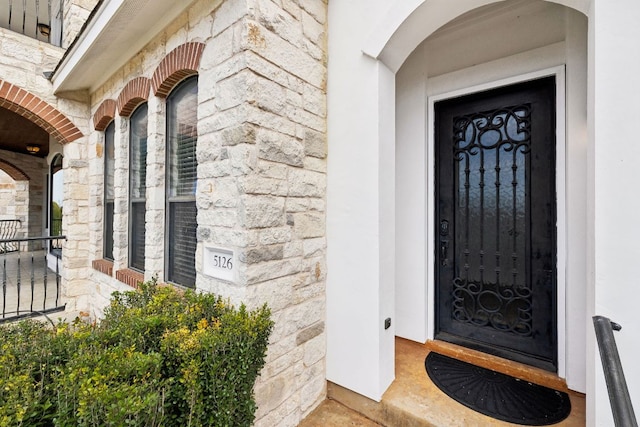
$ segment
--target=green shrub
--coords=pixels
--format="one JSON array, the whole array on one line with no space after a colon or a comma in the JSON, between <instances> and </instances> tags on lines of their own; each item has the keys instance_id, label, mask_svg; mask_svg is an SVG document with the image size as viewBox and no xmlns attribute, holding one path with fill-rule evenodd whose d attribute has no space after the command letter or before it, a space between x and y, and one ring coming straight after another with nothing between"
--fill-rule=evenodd
<instances>
[{"instance_id":1,"label":"green shrub","mask_svg":"<svg viewBox=\"0 0 640 427\"><path fill-rule=\"evenodd\" d=\"M141 286L141 291L115 293L102 321L97 326L78 323L72 325L60 324L53 330L37 322L27 321L0 328L0 426L248 426L254 421L255 403L253 396L253 385L263 365L269 335L272 328L269 311L266 306L254 311L247 311L245 307L235 308L218 296L187 291L183 293L170 287L161 287L152 282Z\"/></svg>"}]
</instances>

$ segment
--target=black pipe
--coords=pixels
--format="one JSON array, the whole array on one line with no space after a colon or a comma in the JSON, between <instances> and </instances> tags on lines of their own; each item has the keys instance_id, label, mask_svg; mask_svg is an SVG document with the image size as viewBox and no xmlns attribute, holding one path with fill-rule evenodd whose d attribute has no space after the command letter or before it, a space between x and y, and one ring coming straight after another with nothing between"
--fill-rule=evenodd
<instances>
[{"instance_id":1,"label":"black pipe","mask_svg":"<svg viewBox=\"0 0 640 427\"><path fill-rule=\"evenodd\" d=\"M633 408L630 395L627 386L613 331L619 331L622 327L618 324L603 316L593 316L593 321L606 383L615 424L616 427L638 427Z\"/></svg>"}]
</instances>

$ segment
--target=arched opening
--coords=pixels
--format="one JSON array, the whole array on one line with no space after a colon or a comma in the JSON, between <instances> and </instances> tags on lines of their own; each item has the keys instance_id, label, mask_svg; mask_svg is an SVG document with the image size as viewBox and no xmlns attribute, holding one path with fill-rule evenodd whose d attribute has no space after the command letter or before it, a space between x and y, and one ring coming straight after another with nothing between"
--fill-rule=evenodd
<instances>
[{"instance_id":1,"label":"arched opening","mask_svg":"<svg viewBox=\"0 0 640 427\"><path fill-rule=\"evenodd\" d=\"M328 267L332 274L327 280L327 378L378 401L394 378L394 335L422 342L433 337L434 271L435 237L433 159L432 146L433 124L432 97L462 95L501 82L505 84L520 82L525 75L542 71L560 76L566 95L566 105L559 105L571 119L556 131L566 133L565 138L566 170L553 173L564 191L565 243L584 248L585 217L571 216L585 207L586 145L584 138L586 127L587 20L582 12L565 6L578 3L587 8L589 2L564 1L412 0L398 3L378 15L379 25L355 22L363 10L353 5L328 5L334 19L329 37L329 75L340 75L341 79L328 79L329 150L332 154L328 169L327 211ZM585 390L585 345L587 335L579 311L584 310L584 250L575 250L571 256L583 257L563 260L575 269L557 274L566 278L567 293L558 293L557 307L566 307L564 330L564 339L558 339L558 358L564 357L566 372L559 372L573 390ZM367 356L354 355L355 350L367 348ZM559 248L557 256L568 256L567 248ZM366 34L357 41L358 32Z\"/></svg>"},{"instance_id":2,"label":"arched opening","mask_svg":"<svg viewBox=\"0 0 640 427\"><path fill-rule=\"evenodd\" d=\"M548 200L557 219L557 234L549 240L551 265L549 269L553 289L549 289L549 342L553 342L550 359L557 358L557 367L550 364L547 368L566 380L571 390L586 391L586 361L583 349L586 344L586 331L582 322L573 320L584 318L586 311L584 299L587 261L583 252L569 249L585 247L586 243L583 231L586 227L586 190L579 183L586 182L586 102L587 20L583 14L556 3L511 0L487 5L464 13L433 32L413 50L396 73L395 201L396 205L395 231L396 257L395 295L396 335L421 342L448 335L442 332L442 324L452 316L441 311L456 307L452 290L443 286L438 276L444 262L458 274L463 274L464 264L499 272L501 264L495 248L490 245L479 251L491 253L491 259L477 260L454 258L464 244L457 240L461 231L454 229L455 219L441 217L441 176L436 177L439 141L435 126L439 103L449 100L463 99L465 95L551 76L555 86L554 102L557 141L552 153L557 163L546 175L557 190L555 199ZM486 218L495 218L486 209L497 201L488 196L490 188L499 188L498 171L513 167L494 164L471 172L470 186L486 203L482 204ZM454 236L441 229L441 222L447 222ZM526 185L537 188L543 185L537 180ZM451 340L462 344L466 338L455 336ZM462 304L479 303L462 297ZM481 222L477 222L470 230L478 230ZM473 181L481 175L488 180ZM521 352L513 358L522 360Z\"/></svg>"},{"instance_id":3,"label":"arched opening","mask_svg":"<svg viewBox=\"0 0 640 427\"><path fill-rule=\"evenodd\" d=\"M50 189L49 212L49 236L59 236L63 235L63 221L64 181L63 158L62 154L57 154L53 159L50 168ZM50 247L50 252L60 259L62 247L61 241L57 240L51 240Z\"/></svg>"}]
</instances>

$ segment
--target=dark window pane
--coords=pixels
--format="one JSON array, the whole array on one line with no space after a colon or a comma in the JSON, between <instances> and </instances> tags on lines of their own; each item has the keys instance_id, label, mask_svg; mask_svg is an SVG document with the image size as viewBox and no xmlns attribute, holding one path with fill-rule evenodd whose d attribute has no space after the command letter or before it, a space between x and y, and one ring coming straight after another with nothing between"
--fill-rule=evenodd
<instances>
[{"instance_id":1,"label":"dark window pane","mask_svg":"<svg viewBox=\"0 0 640 427\"><path fill-rule=\"evenodd\" d=\"M168 255L169 259L168 280L175 283L194 288L196 279L195 268L196 230L196 223L195 219L197 211L195 202L175 202L170 205L169 224L169 240Z\"/></svg>"},{"instance_id":2,"label":"dark window pane","mask_svg":"<svg viewBox=\"0 0 640 427\"><path fill-rule=\"evenodd\" d=\"M135 202L131 204L130 216L131 220L130 255L130 267L140 270L144 270L145 260L145 202Z\"/></svg>"},{"instance_id":3,"label":"dark window pane","mask_svg":"<svg viewBox=\"0 0 640 427\"><path fill-rule=\"evenodd\" d=\"M171 94L167 104L168 124L168 151L169 155L168 166L169 197L181 196L195 196L197 174L196 146L197 142L197 78L187 81Z\"/></svg>"},{"instance_id":4,"label":"dark window pane","mask_svg":"<svg viewBox=\"0 0 640 427\"><path fill-rule=\"evenodd\" d=\"M187 80L172 92L167 101L167 252L167 280L184 286L195 287L195 265L196 235L197 224L196 220L197 210L195 200L197 177L197 161L196 157L197 137L197 77Z\"/></svg>"},{"instance_id":5,"label":"dark window pane","mask_svg":"<svg viewBox=\"0 0 640 427\"><path fill-rule=\"evenodd\" d=\"M113 242L114 244L113 235L114 206L113 201L105 203L105 213L104 232L105 236L104 249L104 258L113 261Z\"/></svg>"},{"instance_id":6,"label":"dark window pane","mask_svg":"<svg viewBox=\"0 0 640 427\"><path fill-rule=\"evenodd\" d=\"M147 106L145 104L138 108L131 118L130 127L130 145L131 149L130 154L130 174L131 196L134 199L144 199L146 188L146 166L147 144Z\"/></svg>"},{"instance_id":7,"label":"dark window pane","mask_svg":"<svg viewBox=\"0 0 640 427\"><path fill-rule=\"evenodd\" d=\"M130 210L129 261L130 267L140 270L144 270L145 239L146 174L147 138L147 104L142 104L132 115L130 121L130 136L129 140L130 148L129 170L130 192Z\"/></svg>"},{"instance_id":8,"label":"dark window pane","mask_svg":"<svg viewBox=\"0 0 640 427\"><path fill-rule=\"evenodd\" d=\"M104 191L104 205L105 209L104 216L104 251L103 258L113 260L113 235L114 191L115 161L114 136L115 132L115 126L113 121L107 127L105 131L105 140Z\"/></svg>"},{"instance_id":9,"label":"dark window pane","mask_svg":"<svg viewBox=\"0 0 640 427\"><path fill-rule=\"evenodd\" d=\"M104 174L105 186L105 198L108 200L114 200L114 187L115 165L115 156L114 141L115 127L114 122L111 122L105 131L105 142L104 146L105 156L105 170Z\"/></svg>"}]
</instances>

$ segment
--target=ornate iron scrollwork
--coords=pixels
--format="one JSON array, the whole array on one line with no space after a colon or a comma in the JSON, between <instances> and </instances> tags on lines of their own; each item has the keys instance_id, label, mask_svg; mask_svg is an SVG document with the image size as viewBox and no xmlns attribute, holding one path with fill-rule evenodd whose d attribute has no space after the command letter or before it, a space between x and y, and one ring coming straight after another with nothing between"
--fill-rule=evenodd
<instances>
[{"instance_id":1,"label":"ornate iron scrollwork","mask_svg":"<svg viewBox=\"0 0 640 427\"><path fill-rule=\"evenodd\" d=\"M489 326L501 331L505 331L524 336L530 336L532 328L532 315L531 290L525 287L498 286L494 284L469 283L462 279L456 277L453 284L453 316L455 320L480 326Z\"/></svg>"},{"instance_id":2,"label":"ornate iron scrollwork","mask_svg":"<svg viewBox=\"0 0 640 427\"><path fill-rule=\"evenodd\" d=\"M526 275L528 271L526 241L527 222L526 211L528 188L526 173L531 137L531 107L528 103L469 115L456 117L453 122L453 147L457 170L455 179L457 188L455 196L456 218L455 276L452 293L452 316L457 321L488 327L528 337L532 330L532 292L527 284Z\"/></svg>"}]
</instances>

